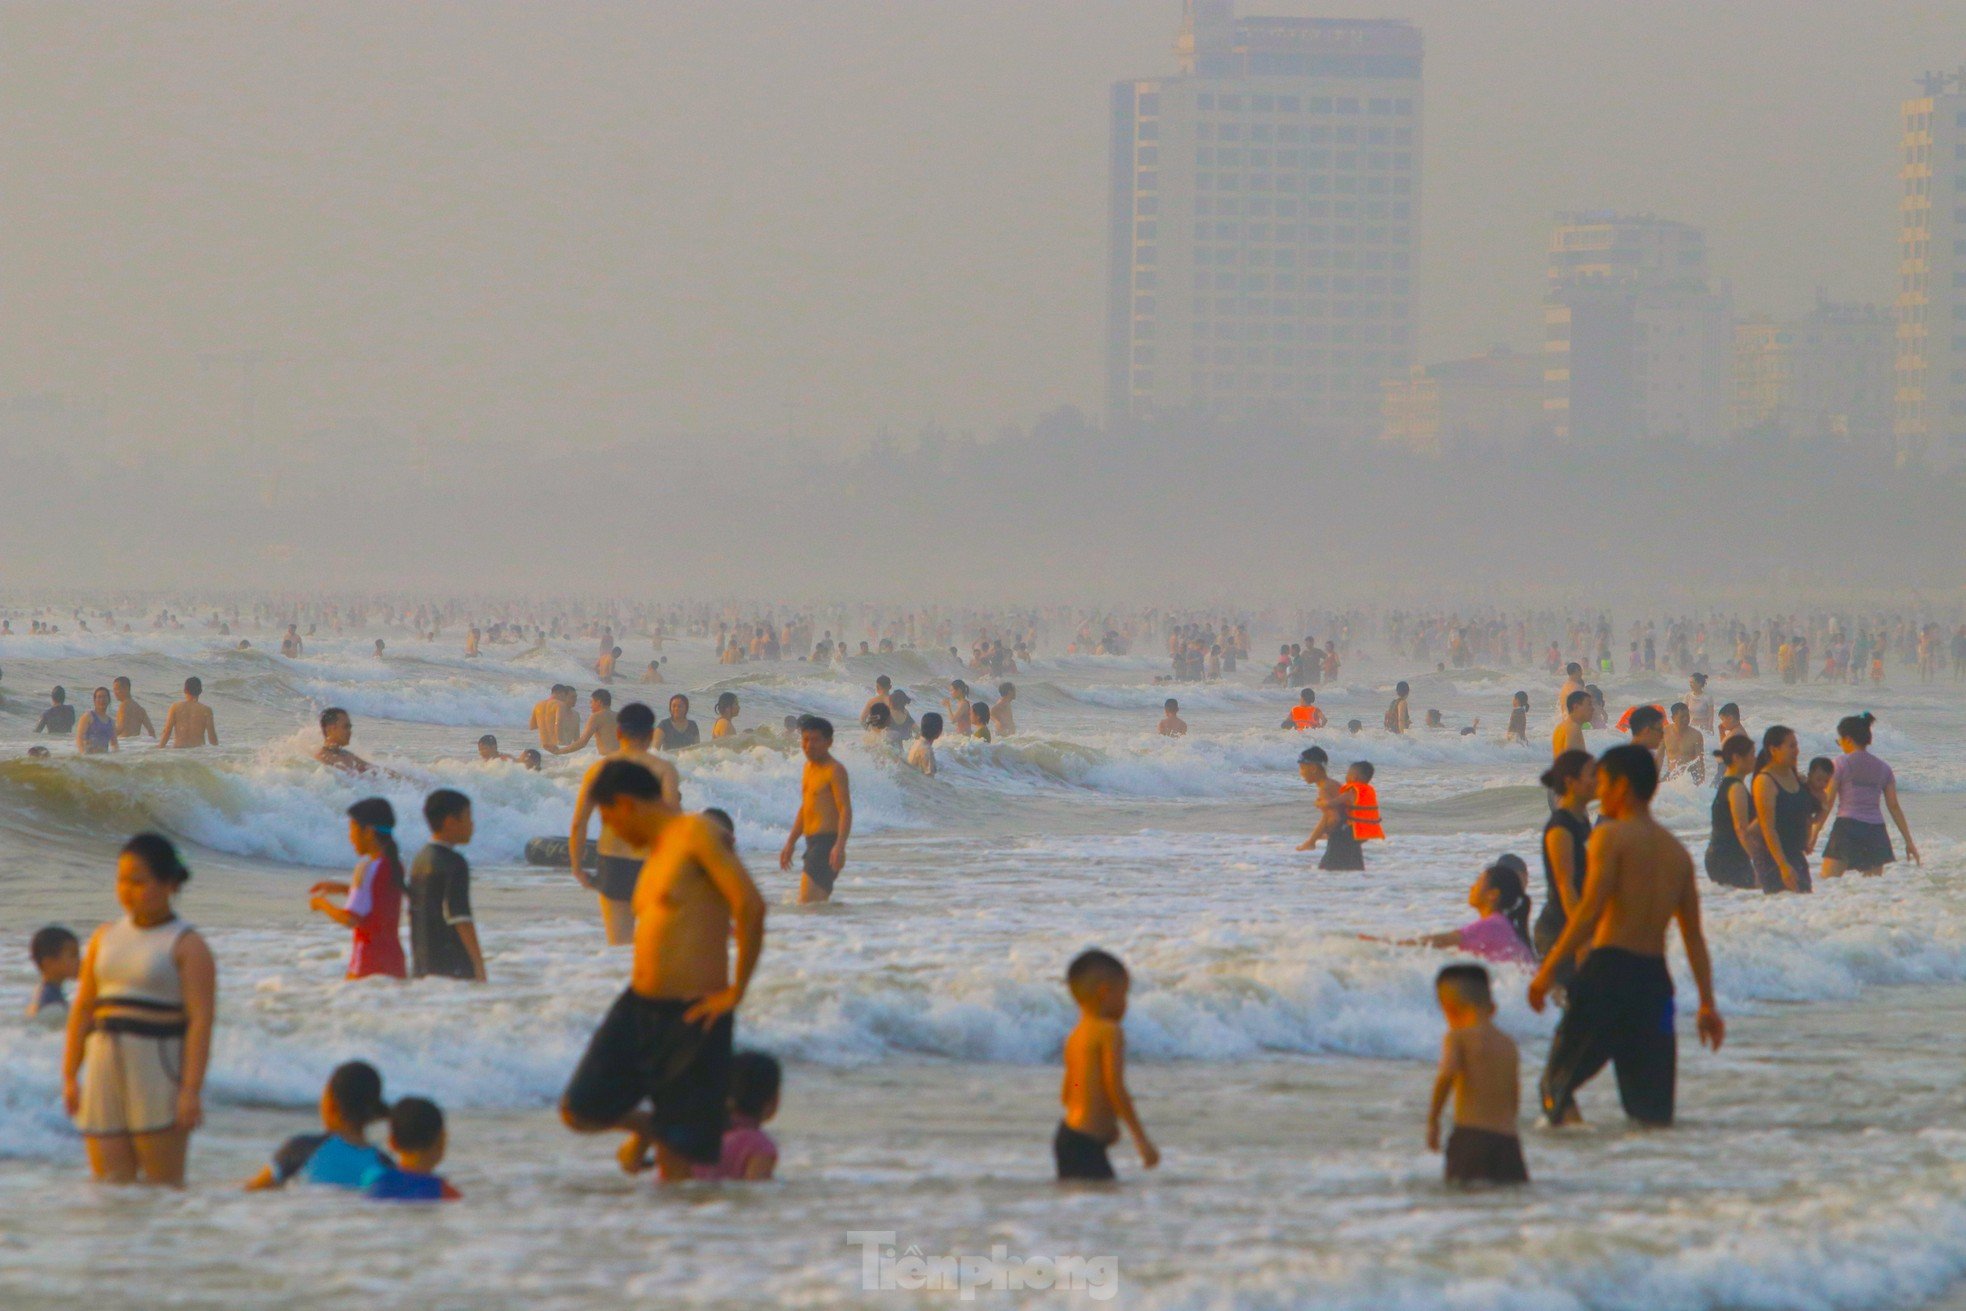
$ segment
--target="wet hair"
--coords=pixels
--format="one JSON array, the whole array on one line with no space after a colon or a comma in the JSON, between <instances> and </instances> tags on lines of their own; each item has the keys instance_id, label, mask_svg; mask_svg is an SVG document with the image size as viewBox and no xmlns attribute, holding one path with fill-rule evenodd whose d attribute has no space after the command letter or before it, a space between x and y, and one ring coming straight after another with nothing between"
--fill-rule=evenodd
<instances>
[{"instance_id":1,"label":"wet hair","mask_svg":"<svg viewBox=\"0 0 1966 1311\"><path fill-rule=\"evenodd\" d=\"M1328 753L1322 748L1314 745L1305 749L1299 754L1298 763L1301 766L1314 764L1322 766L1327 765L1329 760Z\"/></svg>"},{"instance_id":2,"label":"wet hair","mask_svg":"<svg viewBox=\"0 0 1966 1311\"><path fill-rule=\"evenodd\" d=\"M728 708L735 709L739 703L739 698L735 692L725 691L718 696L713 708L719 715Z\"/></svg>"},{"instance_id":3,"label":"wet hair","mask_svg":"<svg viewBox=\"0 0 1966 1311\"><path fill-rule=\"evenodd\" d=\"M800 733L813 732L818 734L829 743L834 737L834 728L830 721L817 715L808 714L800 717L798 725Z\"/></svg>"},{"instance_id":4,"label":"wet hair","mask_svg":"<svg viewBox=\"0 0 1966 1311\"><path fill-rule=\"evenodd\" d=\"M1348 731L1353 734L1361 733L1364 725L1360 719L1353 719L1348 721L1346 726Z\"/></svg>"},{"instance_id":5,"label":"wet hair","mask_svg":"<svg viewBox=\"0 0 1966 1311\"><path fill-rule=\"evenodd\" d=\"M1439 971L1436 978L1436 990L1450 993L1462 1004L1481 1009L1492 1009L1494 1004L1489 973L1484 966L1470 963L1448 965Z\"/></svg>"},{"instance_id":6,"label":"wet hair","mask_svg":"<svg viewBox=\"0 0 1966 1311\"><path fill-rule=\"evenodd\" d=\"M1000 696L1009 696L1014 698L1016 694L1016 690L1014 684L1009 682L1004 682L999 685L998 690Z\"/></svg>"},{"instance_id":7,"label":"wet hair","mask_svg":"<svg viewBox=\"0 0 1966 1311\"><path fill-rule=\"evenodd\" d=\"M1764 733L1761 747L1756 755L1755 766L1756 773L1765 770L1771 762L1773 750L1795 736L1793 730L1784 725L1771 725Z\"/></svg>"},{"instance_id":8,"label":"wet hair","mask_svg":"<svg viewBox=\"0 0 1966 1311\"><path fill-rule=\"evenodd\" d=\"M1664 713L1656 706L1648 704L1637 708L1632 712L1628 721L1628 729L1631 735L1635 736L1652 728L1662 726L1665 719Z\"/></svg>"},{"instance_id":9,"label":"wet hair","mask_svg":"<svg viewBox=\"0 0 1966 1311\"><path fill-rule=\"evenodd\" d=\"M764 1052L746 1051L737 1053L731 1058L729 1069L729 1097L732 1108L744 1116L755 1119L760 1118L779 1095L782 1083L782 1068L776 1058Z\"/></svg>"},{"instance_id":10,"label":"wet hair","mask_svg":"<svg viewBox=\"0 0 1966 1311\"><path fill-rule=\"evenodd\" d=\"M1530 703L1528 692L1519 690L1513 694L1512 701L1512 705L1518 707L1526 709Z\"/></svg>"},{"instance_id":11,"label":"wet hair","mask_svg":"<svg viewBox=\"0 0 1966 1311\"><path fill-rule=\"evenodd\" d=\"M132 686L131 680L128 675L118 676L112 680L112 687L128 687Z\"/></svg>"},{"instance_id":12,"label":"wet hair","mask_svg":"<svg viewBox=\"0 0 1966 1311\"><path fill-rule=\"evenodd\" d=\"M59 685L53 687L51 694L51 700L57 704L65 703L67 694L65 687Z\"/></svg>"},{"instance_id":13,"label":"wet hair","mask_svg":"<svg viewBox=\"0 0 1966 1311\"><path fill-rule=\"evenodd\" d=\"M79 948L79 939L73 931L61 925L50 925L37 930L31 937L29 947L31 961L38 966L60 955L71 946Z\"/></svg>"},{"instance_id":14,"label":"wet hair","mask_svg":"<svg viewBox=\"0 0 1966 1311\"><path fill-rule=\"evenodd\" d=\"M1177 699L1173 698L1168 698L1164 703L1164 710L1171 714L1178 712L1179 704Z\"/></svg>"},{"instance_id":15,"label":"wet hair","mask_svg":"<svg viewBox=\"0 0 1966 1311\"><path fill-rule=\"evenodd\" d=\"M1727 738L1714 753L1724 764L1740 757L1754 755L1755 747L1749 738L1744 735L1737 734Z\"/></svg>"},{"instance_id":16,"label":"wet hair","mask_svg":"<svg viewBox=\"0 0 1966 1311\"><path fill-rule=\"evenodd\" d=\"M1676 718L1681 715L1690 713L1689 708L1685 702L1681 701L1674 701L1668 708L1668 714L1672 717Z\"/></svg>"},{"instance_id":17,"label":"wet hair","mask_svg":"<svg viewBox=\"0 0 1966 1311\"><path fill-rule=\"evenodd\" d=\"M944 729L944 718L939 712L925 712L918 723L918 732L923 739L931 741L940 737Z\"/></svg>"},{"instance_id":18,"label":"wet hair","mask_svg":"<svg viewBox=\"0 0 1966 1311\"><path fill-rule=\"evenodd\" d=\"M488 747L496 751L498 744L496 736L488 733L479 737L477 745L481 747Z\"/></svg>"},{"instance_id":19,"label":"wet hair","mask_svg":"<svg viewBox=\"0 0 1966 1311\"><path fill-rule=\"evenodd\" d=\"M1396 683L1395 690L1396 696L1403 697L1410 694L1410 687L1408 683L1402 680Z\"/></svg>"},{"instance_id":20,"label":"wet hair","mask_svg":"<svg viewBox=\"0 0 1966 1311\"><path fill-rule=\"evenodd\" d=\"M419 1097L406 1097L398 1100L388 1113L390 1145L400 1153L423 1152L435 1147L445 1132L445 1121L441 1109L432 1101Z\"/></svg>"},{"instance_id":21,"label":"wet hair","mask_svg":"<svg viewBox=\"0 0 1966 1311\"><path fill-rule=\"evenodd\" d=\"M433 834L450 818L471 811L471 801L464 793L452 789L438 789L429 794L423 805L423 812L427 825Z\"/></svg>"},{"instance_id":22,"label":"wet hair","mask_svg":"<svg viewBox=\"0 0 1966 1311\"><path fill-rule=\"evenodd\" d=\"M660 784L654 773L638 762L625 759L611 759L604 763L596 775L589 791L589 799L596 807L605 806L622 797L650 801L660 800L661 794Z\"/></svg>"},{"instance_id":23,"label":"wet hair","mask_svg":"<svg viewBox=\"0 0 1966 1311\"><path fill-rule=\"evenodd\" d=\"M1364 760L1352 762L1348 771L1357 775L1360 782L1369 784L1375 776L1376 770L1372 762Z\"/></svg>"},{"instance_id":24,"label":"wet hair","mask_svg":"<svg viewBox=\"0 0 1966 1311\"><path fill-rule=\"evenodd\" d=\"M134 835L123 846L121 853L137 857L157 880L175 889L180 888L191 878L191 871L184 865L174 844L167 838L155 832L145 832Z\"/></svg>"},{"instance_id":25,"label":"wet hair","mask_svg":"<svg viewBox=\"0 0 1966 1311\"><path fill-rule=\"evenodd\" d=\"M951 690L959 693L966 694L969 690L969 685L963 680L958 678L951 680L950 685Z\"/></svg>"},{"instance_id":26,"label":"wet hair","mask_svg":"<svg viewBox=\"0 0 1966 1311\"><path fill-rule=\"evenodd\" d=\"M606 689L596 689L590 695L590 699L598 702L604 707L611 707L612 701L612 692Z\"/></svg>"},{"instance_id":27,"label":"wet hair","mask_svg":"<svg viewBox=\"0 0 1966 1311\"><path fill-rule=\"evenodd\" d=\"M349 714L345 709L338 707L330 707L323 710L319 717L319 726L324 733L337 722L349 721Z\"/></svg>"},{"instance_id":28,"label":"wet hair","mask_svg":"<svg viewBox=\"0 0 1966 1311\"><path fill-rule=\"evenodd\" d=\"M1116 956L1099 949L1089 949L1081 953L1071 961L1066 974L1066 982L1074 998L1082 1002L1087 998L1093 988L1103 983L1125 982L1129 977L1126 967Z\"/></svg>"},{"instance_id":29,"label":"wet hair","mask_svg":"<svg viewBox=\"0 0 1966 1311\"><path fill-rule=\"evenodd\" d=\"M1841 739L1849 740L1861 748L1867 748L1872 743L1872 727L1875 716L1868 712L1845 717L1839 721L1836 727L1837 736Z\"/></svg>"},{"instance_id":30,"label":"wet hair","mask_svg":"<svg viewBox=\"0 0 1966 1311\"><path fill-rule=\"evenodd\" d=\"M1820 773L1833 775L1835 771L1834 762L1828 756L1818 756L1810 760L1806 771L1809 776L1814 776Z\"/></svg>"},{"instance_id":31,"label":"wet hair","mask_svg":"<svg viewBox=\"0 0 1966 1311\"><path fill-rule=\"evenodd\" d=\"M878 690L885 692L892 688L892 680L889 675L884 674L877 676L875 681L875 685Z\"/></svg>"},{"instance_id":32,"label":"wet hair","mask_svg":"<svg viewBox=\"0 0 1966 1311\"><path fill-rule=\"evenodd\" d=\"M653 709L641 702L632 702L617 711L615 728L617 735L639 741L644 741L652 738L655 731L656 718Z\"/></svg>"},{"instance_id":33,"label":"wet hair","mask_svg":"<svg viewBox=\"0 0 1966 1311\"><path fill-rule=\"evenodd\" d=\"M1657 762L1648 748L1629 743L1608 749L1596 762L1599 775L1625 780L1635 798L1648 803L1656 792L1659 779Z\"/></svg>"},{"instance_id":34,"label":"wet hair","mask_svg":"<svg viewBox=\"0 0 1966 1311\"><path fill-rule=\"evenodd\" d=\"M183 688L184 692L193 696L202 695L203 687L201 679L195 675L187 678L184 683Z\"/></svg>"},{"instance_id":35,"label":"wet hair","mask_svg":"<svg viewBox=\"0 0 1966 1311\"><path fill-rule=\"evenodd\" d=\"M1563 752L1554 759L1549 769L1539 777L1543 787L1553 793L1560 794L1570 788L1582 774L1585 769L1595 762L1588 750L1572 749Z\"/></svg>"},{"instance_id":36,"label":"wet hair","mask_svg":"<svg viewBox=\"0 0 1966 1311\"><path fill-rule=\"evenodd\" d=\"M1718 709L1718 715L1722 717L1730 716L1738 720L1740 716L1740 709L1737 703L1731 701L1721 705Z\"/></svg>"},{"instance_id":37,"label":"wet hair","mask_svg":"<svg viewBox=\"0 0 1966 1311\"><path fill-rule=\"evenodd\" d=\"M1315 703L1315 691L1311 688L1307 687L1300 690L1300 704L1309 705Z\"/></svg>"},{"instance_id":38,"label":"wet hair","mask_svg":"<svg viewBox=\"0 0 1966 1311\"><path fill-rule=\"evenodd\" d=\"M987 726L991 718L989 704L979 701L972 704L971 711L973 721L980 726Z\"/></svg>"},{"instance_id":39,"label":"wet hair","mask_svg":"<svg viewBox=\"0 0 1966 1311\"><path fill-rule=\"evenodd\" d=\"M1498 862L1484 870L1484 877L1498 898L1496 912L1506 917L1522 942L1533 947L1530 926L1531 899L1527 891L1522 875L1515 865Z\"/></svg>"},{"instance_id":40,"label":"wet hair","mask_svg":"<svg viewBox=\"0 0 1966 1311\"><path fill-rule=\"evenodd\" d=\"M1582 665L1578 662L1573 661L1567 663L1565 667L1566 674L1573 677L1582 675Z\"/></svg>"},{"instance_id":41,"label":"wet hair","mask_svg":"<svg viewBox=\"0 0 1966 1311\"><path fill-rule=\"evenodd\" d=\"M734 820L727 811L716 807L709 807L700 812L702 817L720 829L726 838L734 842L735 836Z\"/></svg>"},{"instance_id":42,"label":"wet hair","mask_svg":"<svg viewBox=\"0 0 1966 1311\"><path fill-rule=\"evenodd\" d=\"M536 768L543 762L543 758L539 750L535 748L528 748L520 753L521 761L531 767Z\"/></svg>"},{"instance_id":43,"label":"wet hair","mask_svg":"<svg viewBox=\"0 0 1966 1311\"><path fill-rule=\"evenodd\" d=\"M393 871L399 888L406 888L406 879L394 833L396 818L393 806L385 798L371 797L355 802L346 812L351 821L374 831L382 847L386 866Z\"/></svg>"},{"instance_id":44,"label":"wet hair","mask_svg":"<svg viewBox=\"0 0 1966 1311\"><path fill-rule=\"evenodd\" d=\"M897 709L902 709L913 702L913 698L905 690L896 689L890 694L889 704Z\"/></svg>"},{"instance_id":45,"label":"wet hair","mask_svg":"<svg viewBox=\"0 0 1966 1311\"><path fill-rule=\"evenodd\" d=\"M388 1106L383 1097L383 1078L373 1065L365 1061L356 1060L343 1063L332 1072L326 1084L326 1091L342 1116L361 1127L384 1118L388 1113Z\"/></svg>"},{"instance_id":46,"label":"wet hair","mask_svg":"<svg viewBox=\"0 0 1966 1311\"><path fill-rule=\"evenodd\" d=\"M868 708L866 726L871 729L878 730L885 730L892 725L893 717L890 708L884 704L876 703Z\"/></svg>"},{"instance_id":47,"label":"wet hair","mask_svg":"<svg viewBox=\"0 0 1966 1311\"><path fill-rule=\"evenodd\" d=\"M1590 692L1586 690L1580 689L1572 692L1566 697L1564 707L1566 713L1574 709L1577 705L1590 702L1592 698Z\"/></svg>"}]
</instances>

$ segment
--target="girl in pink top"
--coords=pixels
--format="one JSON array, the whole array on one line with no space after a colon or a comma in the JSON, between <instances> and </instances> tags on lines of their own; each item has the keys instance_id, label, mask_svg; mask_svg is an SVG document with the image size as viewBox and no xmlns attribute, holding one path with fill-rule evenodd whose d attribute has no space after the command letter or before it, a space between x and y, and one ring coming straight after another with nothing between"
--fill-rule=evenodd
<instances>
[{"instance_id":1,"label":"girl in pink top","mask_svg":"<svg viewBox=\"0 0 1966 1311\"><path fill-rule=\"evenodd\" d=\"M1524 878L1526 868L1517 856L1504 855L1480 874L1469 889L1468 902L1481 916L1462 929L1405 940L1378 939L1367 936L1367 940L1461 951L1491 962L1535 965L1538 960L1530 939L1530 900Z\"/></svg>"},{"instance_id":2,"label":"girl in pink top","mask_svg":"<svg viewBox=\"0 0 1966 1311\"><path fill-rule=\"evenodd\" d=\"M347 977L352 979L375 975L402 978L408 973L399 934L405 878L393 833L395 822L393 807L383 798L368 798L348 808L351 844L364 859L349 882L321 881L311 888L310 907L353 930L353 945ZM332 893L345 897L340 906L329 899Z\"/></svg>"},{"instance_id":3,"label":"girl in pink top","mask_svg":"<svg viewBox=\"0 0 1966 1311\"><path fill-rule=\"evenodd\" d=\"M720 1160L714 1165L699 1164L692 1167L692 1178L704 1181L768 1181L774 1173L778 1152L775 1144L761 1126L774 1117L778 1108L782 1072L778 1060L762 1052L741 1052L732 1057L730 1067L729 1122L722 1139Z\"/></svg>"}]
</instances>

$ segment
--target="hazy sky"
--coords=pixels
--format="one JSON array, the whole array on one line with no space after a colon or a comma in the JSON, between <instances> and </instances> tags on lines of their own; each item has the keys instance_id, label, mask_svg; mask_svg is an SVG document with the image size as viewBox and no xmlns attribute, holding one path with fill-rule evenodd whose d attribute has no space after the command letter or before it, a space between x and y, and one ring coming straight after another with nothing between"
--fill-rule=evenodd
<instances>
[{"instance_id":1,"label":"hazy sky","mask_svg":"<svg viewBox=\"0 0 1966 1311\"><path fill-rule=\"evenodd\" d=\"M1096 411L1100 396L1107 84L1169 71L1179 0L656 0L652 3L29 4L0 0L0 395L53 390L102 411L115 435L180 450L226 443L240 428L240 350L259 351L259 437L303 443L363 422L429 442L596 443L644 434L795 433L803 441L856 446L878 425L993 428L1065 403ZM1537 341L1543 244L1557 208L1641 209L1702 224L1742 311L1804 309L1821 283L1833 296L1889 302L1894 275L1897 108L1924 68L1966 63L1966 4L1863 0L1390 0L1384 4L1244 0L1243 11L1413 18L1427 39L1422 358Z\"/></svg>"}]
</instances>

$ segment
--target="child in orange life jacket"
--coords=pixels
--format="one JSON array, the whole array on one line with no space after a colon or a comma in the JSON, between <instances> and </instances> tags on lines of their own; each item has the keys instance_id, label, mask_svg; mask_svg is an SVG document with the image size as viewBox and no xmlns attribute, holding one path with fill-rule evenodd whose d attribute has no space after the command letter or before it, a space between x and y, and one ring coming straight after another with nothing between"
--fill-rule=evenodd
<instances>
[{"instance_id":1,"label":"child in orange life jacket","mask_svg":"<svg viewBox=\"0 0 1966 1311\"><path fill-rule=\"evenodd\" d=\"M1362 844L1368 841L1385 839L1376 791L1372 783L1376 768L1368 761L1357 761L1350 766L1340 793L1346 802L1351 836L1359 848L1362 869Z\"/></svg>"},{"instance_id":2,"label":"child in orange life jacket","mask_svg":"<svg viewBox=\"0 0 1966 1311\"><path fill-rule=\"evenodd\" d=\"M1315 703L1315 691L1307 687L1300 690L1300 703L1292 708L1282 727L1302 731L1323 728L1327 721L1324 712Z\"/></svg>"}]
</instances>

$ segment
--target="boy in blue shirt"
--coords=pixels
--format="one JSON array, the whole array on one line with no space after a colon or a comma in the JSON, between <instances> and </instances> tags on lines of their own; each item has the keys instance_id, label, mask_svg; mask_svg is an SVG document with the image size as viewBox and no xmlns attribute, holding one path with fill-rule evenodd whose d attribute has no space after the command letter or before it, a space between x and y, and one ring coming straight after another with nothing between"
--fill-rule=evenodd
<instances>
[{"instance_id":1,"label":"boy in blue shirt","mask_svg":"<svg viewBox=\"0 0 1966 1311\"><path fill-rule=\"evenodd\" d=\"M377 1200L417 1202L458 1200L461 1194L435 1171L444 1158L448 1141L442 1109L427 1099L412 1097L400 1099L390 1112L390 1145L401 1165L385 1168L372 1176L364 1195Z\"/></svg>"}]
</instances>

